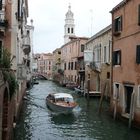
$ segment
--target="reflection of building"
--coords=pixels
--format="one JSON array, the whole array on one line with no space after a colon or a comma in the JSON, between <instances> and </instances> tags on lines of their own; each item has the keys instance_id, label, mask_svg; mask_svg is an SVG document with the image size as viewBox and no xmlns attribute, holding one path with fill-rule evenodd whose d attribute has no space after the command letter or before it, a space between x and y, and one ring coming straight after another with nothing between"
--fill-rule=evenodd
<instances>
[{"instance_id":1,"label":"reflection of building","mask_svg":"<svg viewBox=\"0 0 140 140\"><path fill-rule=\"evenodd\" d=\"M40 73L47 77L48 79L52 79L52 69L53 59L53 55L50 53L45 53L47 54L43 53L41 54L39 54L38 63L37 61L38 69L38 73Z\"/></svg>"},{"instance_id":2,"label":"reflection of building","mask_svg":"<svg viewBox=\"0 0 140 140\"><path fill-rule=\"evenodd\" d=\"M140 124L140 64L140 12L140 1L138 0L125 0L120 3L115 7L111 10L113 25L112 23L113 39L113 85L112 106L112 110L114 113L114 117L115 117L117 113L124 117L129 119L129 123L133 120L139 124Z\"/></svg>"},{"instance_id":3,"label":"reflection of building","mask_svg":"<svg viewBox=\"0 0 140 140\"><path fill-rule=\"evenodd\" d=\"M87 85L88 77L90 77L90 83L89 87L88 87L90 91L104 92L104 94L108 94L109 97L110 92L111 76L110 78L111 68L111 36L111 25L110 25L108 26L90 38L85 45L86 48L85 49L85 61L87 61L85 67L86 67L86 71L85 75L86 79L86 83ZM87 59L86 57L89 57L89 60L90 61L86 60Z\"/></svg>"}]
</instances>

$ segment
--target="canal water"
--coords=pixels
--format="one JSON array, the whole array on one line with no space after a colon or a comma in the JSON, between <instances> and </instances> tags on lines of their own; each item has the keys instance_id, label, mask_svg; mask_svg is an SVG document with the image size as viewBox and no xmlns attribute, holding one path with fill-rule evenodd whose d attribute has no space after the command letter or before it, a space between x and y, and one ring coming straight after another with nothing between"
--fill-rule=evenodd
<instances>
[{"instance_id":1,"label":"canal water","mask_svg":"<svg viewBox=\"0 0 140 140\"><path fill-rule=\"evenodd\" d=\"M88 102L86 98L76 95L73 91L59 86L51 81L39 81L39 84L34 86L27 94L26 98L27 98L24 102L21 112L19 120L14 131L14 140L140 140L140 130L134 129L129 129L127 125L119 121L113 119L109 114L108 109L108 104L104 101L101 115L98 114L99 99L90 99ZM67 115L65 114L58 114L49 110L46 105L45 100L46 96L52 92L66 92L72 94L78 105L72 114Z\"/></svg>"}]
</instances>

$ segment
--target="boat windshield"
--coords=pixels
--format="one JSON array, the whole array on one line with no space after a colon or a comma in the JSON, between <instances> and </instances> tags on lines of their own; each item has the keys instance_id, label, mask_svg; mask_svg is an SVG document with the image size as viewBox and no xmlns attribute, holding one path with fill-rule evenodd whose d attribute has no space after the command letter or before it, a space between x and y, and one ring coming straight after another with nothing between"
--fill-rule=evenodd
<instances>
[{"instance_id":1,"label":"boat windshield","mask_svg":"<svg viewBox=\"0 0 140 140\"><path fill-rule=\"evenodd\" d=\"M64 98L64 101L69 102L73 102L73 98Z\"/></svg>"}]
</instances>

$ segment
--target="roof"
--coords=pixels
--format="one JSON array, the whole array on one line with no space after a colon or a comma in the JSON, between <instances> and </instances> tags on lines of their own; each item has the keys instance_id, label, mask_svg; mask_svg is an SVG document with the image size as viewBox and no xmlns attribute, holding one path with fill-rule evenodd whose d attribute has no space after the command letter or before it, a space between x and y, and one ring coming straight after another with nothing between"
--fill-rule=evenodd
<instances>
[{"instance_id":1,"label":"roof","mask_svg":"<svg viewBox=\"0 0 140 140\"><path fill-rule=\"evenodd\" d=\"M62 48L68 45L69 44L73 43L77 41L84 40L88 40L90 38L86 37L80 37L74 36L70 36L69 39L72 39L70 41L60 47Z\"/></svg>"},{"instance_id":2,"label":"roof","mask_svg":"<svg viewBox=\"0 0 140 140\"><path fill-rule=\"evenodd\" d=\"M85 43L87 44L91 42L91 41L101 36L110 30L111 30L112 26L111 24L109 25L94 35Z\"/></svg>"},{"instance_id":3,"label":"roof","mask_svg":"<svg viewBox=\"0 0 140 140\"><path fill-rule=\"evenodd\" d=\"M65 93L55 93L54 96L56 98L73 98L71 94Z\"/></svg>"},{"instance_id":4,"label":"roof","mask_svg":"<svg viewBox=\"0 0 140 140\"><path fill-rule=\"evenodd\" d=\"M110 12L112 13L116 11L122 7L130 1L131 0L124 0L121 2L113 8Z\"/></svg>"}]
</instances>

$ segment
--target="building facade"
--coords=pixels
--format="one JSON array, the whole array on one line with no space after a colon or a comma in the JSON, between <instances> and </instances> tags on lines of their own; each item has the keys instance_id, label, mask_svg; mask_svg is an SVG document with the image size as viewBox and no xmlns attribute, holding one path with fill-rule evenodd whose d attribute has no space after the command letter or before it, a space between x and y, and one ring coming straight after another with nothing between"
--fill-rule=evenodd
<instances>
[{"instance_id":1,"label":"building facade","mask_svg":"<svg viewBox=\"0 0 140 140\"><path fill-rule=\"evenodd\" d=\"M19 113L22 102L22 99L25 93L26 88L27 76L28 71L29 73L30 66L29 61L29 56L31 49L31 44L30 33L30 29L26 28L27 27L28 7L28 1L26 0L1 0L0 3L0 70L3 74L3 78L0 80L3 84L0 88L0 140L8 140L12 138L13 127L15 126L15 123ZM11 83L9 76L13 79L14 83ZM6 79L6 75L10 75L7 77Z\"/></svg>"},{"instance_id":2,"label":"building facade","mask_svg":"<svg viewBox=\"0 0 140 140\"><path fill-rule=\"evenodd\" d=\"M46 78L51 79L52 79L52 70L53 66L52 68L53 64L53 54L51 53L47 53L45 54L44 52L43 54L39 54L37 65L38 65L38 73L40 73L43 77L43 74Z\"/></svg>"},{"instance_id":3,"label":"building facade","mask_svg":"<svg viewBox=\"0 0 140 140\"><path fill-rule=\"evenodd\" d=\"M89 91L95 91L100 93L104 93L104 95L109 96L110 96L111 74L111 52L112 50L111 45L112 33L111 29L111 25L108 26L94 35L89 39L85 45L85 55L87 55L89 54L89 61L86 60L86 56L85 57L85 69L86 73L85 74L86 79L85 80L85 88L88 88ZM90 83L88 83L88 80L90 80Z\"/></svg>"},{"instance_id":4,"label":"building facade","mask_svg":"<svg viewBox=\"0 0 140 140\"><path fill-rule=\"evenodd\" d=\"M123 1L113 8L111 12L112 14L112 21L113 43L113 61L112 78L113 86L112 93L113 91L112 100L112 110L114 114L114 118L118 113L121 116L129 119L129 123L131 122L135 122L140 125L140 108L139 110L140 104L140 55L140 1L138 0L123 0Z\"/></svg>"},{"instance_id":5,"label":"building facade","mask_svg":"<svg viewBox=\"0 0 140 140\"><path fill-rule=\"evenodd\" d=\"M52 72L52 76L54 81L59 82L63 76L63 70L61 68L61 48L59 48L53 51L53 61Z\"/></svg>"},{"instance_id":6,"label":"building facade","mask_svg":"<svg viewBox=\"0 0 140 140\"><path fill-rule=\"evenodd\" d=\"M64 69L64 83L73 83L77 84L78 80L78 74L79 76L78 72L80 68L78 70L77 67L78 63L78 59L81 55L82 56L83 49L82 48L88 39L89 38L83 37L71 37L71 41L70 41L66 44L61 47L61 67L63 71Z\"/></svg>"}]
</instances>

